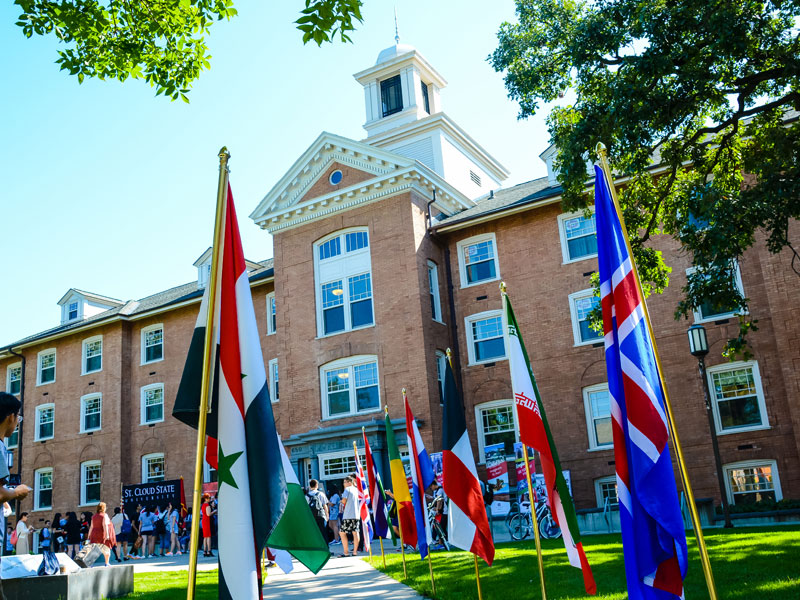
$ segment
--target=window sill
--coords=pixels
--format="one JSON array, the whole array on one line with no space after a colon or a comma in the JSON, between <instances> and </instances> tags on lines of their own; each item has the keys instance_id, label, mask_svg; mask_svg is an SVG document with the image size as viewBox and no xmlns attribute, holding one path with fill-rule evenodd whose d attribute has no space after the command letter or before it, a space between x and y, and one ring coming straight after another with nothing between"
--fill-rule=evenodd
<instances>
[{"instance_id":1,"label":"window sill","mask_svg":"<svg viewBox=\"0 0 800 600\"><path fill-rule=\"evenodd\" d=\"M329 421L338 420L344 418L357 417L382 411L383 410L382 406L377 408L366 411L360 411L356 413L349 413L333 416L328 416L321 419L322 422Z\"/></svg>"},{"instance_id":2,"label":"window sill","mask_svg":"<svg viewBox=\"0 0 800 600\"><path fill-rule=\"evenodd\" d=\"M587 452L614 451L613 444L611 445L605 446L591 447L587 449Z\"/></svg>"},{"instance_id":3,"label":"window sill","mask_svg":"<svg viewBox=\"0 0 800 600\"><path fill-rule=\"evenodd\" d=\"M713 324L718 321L729 319L734 319L738 318L741 314L745 315L749 313L725 313L708 317L699 317L698 313L694 313L694 324Z\"/></svg>"},{"instance_id":4,"label":"window sill","mask_svg":"<svg viewBox=\"0 0 800 600\"><path fill-rule=\"evenodd\" d=\"M434 322L441 325L446 326L446 323L441 320L437 319L434 318L433 321Z\"/></svg>"},{"instance_id":5,"label":"window sill","mask_svg":"<svg viewBox=\"0 0 800 600\"><path fill-rule=\"evenodd\" d=\"M576 348L581 347L592 347L596 345L602 344L604 343L604 339L602 336L588 341L575 342L572 346Z\"/></svg>"},{"instance_id":6,"label":"window sill","mask_svg":"<svg viewBox=\"0 0 800 600\"><path fill-rule=\"evenodd\" d=\"M508 357L504 355L503 357L499 357L485 360L476 362L469 362L467 365L468 367L473 366L478 366L485 365L498 362L507 361Z\"/></svg>"},{"instance_id":7,"label":"window sill","mask_svg":"<svg viewBox=\"0 0 800 600\"><path fill-rule=\"evenodd\" d=\"M145 366L154 364L160 362L164 361L164 360L163 356L162 358L149 361L142 362L141 361L140 366Z\"/></svg>"},{"instance_id":8,"label":"window sill","mask_svg":"<svg viewBox=\"0 0 800 600\"><path fill-rule=\"evenodd\" d=\"M466 289L501 280L500 276L491 279L487 279L476 282L466 284L462 283L461 289Z\"/></svg>"},{"instance_id":9,"label":"window sill","mask_svg":"<svg viewBox=\"0 0 800 600\"><path fill-rule=\"evenodd\" d=\"M55 383L56 380L54 379L53 381L45 382L38 382L37 380L36 387L38 387L48 385Z\"/></svg>"},{"instance_id":10,"label":"window sill","mask_svg":"<svg viewBox=\"0 0 800 600\"><path fill-rule=\"evenodd\" d=\"M567 265L581 262L592 259L597 259L599 254L592 254L581 257L573 259L567 259L562 262L562 267Z\"/></svg>"},{"instance_id":11,"label":"window sill","mask_svg":"<svg viewBox=\"0 0 800 600\"><path fill-rule=\"evenodd\" d=\"M103 429L101 428L95 428L97 429L87 430L83 430L79 431L79 434L89 434L97 432L99 432Z\"/></svg>"},{"instance_id":12,"label":"window sill","mask_svg":"<svg viewBox=\"0 0 800 600\"><path fill-rule=\"evenodd\" d=\"M276 334L276 331L271 331L273 332L269 332L268 331L267 336L271 336Z\"/></svg>"},{"instance_id":13,"label":"window sill","mask_svg":"<svg viewBox=\"0 0 800 600\"><path fill-rule=\"evenodd\" d=\"M318 340L331 338L336 336L363 330L376 327L374 323L373 324L367 325L352 329L348 330L344 330L329 334L318 335L315 339Z\"/></svg>"},{"instance_id":14,"label":"window sill","mask_svg":"<svg viewBox=\"0 0 800 600\"><path fill-rule=\"evenodd\" d=\"M157 420L146 422L140 422L140 426L148 426L155 425L159 423L163 423L165 419L160 419L162 420Z\"/></svg>"},{"instance_id":15,"label":"window sill","mask_svg":"<svg viewBox=\"0 0 800 600\"><path fill-rule=\"evenodd\" d=\"M84 507L96 507L97 505L100 501L96 501L98 502L94 502L82 503L78 505L79 508Z\"/></svg>"},{"instance_id":16,"label":"window sill","mask_svg":"<svg viewBox=\"0 0 800 600\"><path fill-rule=\"evenodd\" d=\"M101 369L93 370L94 371L83 372L82 371L81 376L84 376L102 372L102 367Z\"/></svg>"},{"instance_id":17,"label":"window sill","mask_svg":"<svg viewBox=\"0 0 800 600\"><path fill-rule=\"evenodd\" d=\"M717 431L717 436L732 435L742 433L746 433L756 431L762 431L772 429L772 427L768 425L760 425L758 426L746 427L728 430Z\"/></svg>"},{"instance_id":18,"label":"window sill","mask_svg":"<svg viewBox=\"0 0 800 600\"><path fill-rule=\"evenodd\" d=\"M48 507L41 507L34 508L30 511L32 512L45 512L52 511L52 506Z\"/></svg>"},{"instance_id":19,"label":"window sill","mask_svg":"<svg viewBox=\"0 0 800 600\"><path fill-rule=\"evenodd\" d=\"M40 438L34 439L34 442L45 442L54 439L54 436L47 438Z\"/></svg>"}]
</instances>

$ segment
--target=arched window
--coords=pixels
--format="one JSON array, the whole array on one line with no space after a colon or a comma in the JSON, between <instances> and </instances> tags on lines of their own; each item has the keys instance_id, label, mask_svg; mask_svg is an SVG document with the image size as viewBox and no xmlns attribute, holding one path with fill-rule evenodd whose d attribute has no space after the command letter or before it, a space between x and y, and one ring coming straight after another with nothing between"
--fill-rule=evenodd
<instances>
[{"instance_id":1,"label":"arched window","mask_svg":"<svg viewBox=\"0 0 800 600\"><path fill-rule=\"evenodd\" d=\"M314 253L318 333L320 337L374 325L372 281L371 274L371 263L368 232L366 228L344 230L325 238L314 244Z\"/></svg>"},{"instance_id":2,"label":"arched window","mask_svg":"<svg viewBox=\"0 0 800 600\"><path fill-rule=\"evenodd\" d=\"M379 385L379 377L377 357L373 355L360 355L338 360L324 365L320 368L323 418L335 418L371 412L380 411L381 407Z\"/></svg>"}]
</instances>

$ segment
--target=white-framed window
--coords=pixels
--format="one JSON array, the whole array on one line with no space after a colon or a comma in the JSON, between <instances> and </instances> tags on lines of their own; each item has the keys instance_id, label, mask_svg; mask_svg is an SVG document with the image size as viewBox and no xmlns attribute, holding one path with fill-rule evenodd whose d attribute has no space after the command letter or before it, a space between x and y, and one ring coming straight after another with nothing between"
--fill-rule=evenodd
<instances>
[{"instance_id":1,"label":"white-framed window","mask_svg":"<svg viewBox=\"0 0 800 600\"><path fill-rule=\"evenodd\" d=\"M738 307L724 306L716 305L707 300L693 311L695 323L705 323L730 318L738 315ZM734 263L734 268L735 280L737 288L740 294L744 297L744 292L740 269L738 263ZM686 270L687 277L697 271L699 267L692 267Z\"/></svg>"},{"instance_id":2,"label":"white-framed window","mask_svg":"<svg viewBox=\"0 0 800 600\"><path fill-rule=\"evenodd\" d=\"M718 434L725 434L769 428L763 391L757 361L740 361L738 362L726 363L707 368L707 372L714 416Z\"/></svg>"},{"instance_id":3,"label":"white-framed window","mask_svg":"<svg viewBox=\"0 0 800 600\"><path fill-rule=\"evenodd\" d=\"M269 385L272 402L279 402L279 380L278 359L276 358L269 361Z\"/></svg>"},{"instance_id":4,"label":"white-framed window","mask_svg":"<svg viewBox=\"0 0 800 600\"><path fill-rule=\"evenodd\" d=\"M476 405L475 409L480 463L485 462L485 447L495 444L504 443L506 456L514 457L514 443L519 441L519 436L515 406L513 400L497 400Z\"/></svg>"},{"instance_id":5,"label":"white-framed window","mask_svg":"<svg viewBox=\"0 0 800 600\"><path fill-rule=\"evenodd\" d=\"M165 457L163 453L153 453L142 456L142 483L153 483L160 482L165 480Z\"/></svg>"},{"instance_id":6,"label":"white-framed window","mask_svg":"<svg viewBox=\"0 0 800 600\"><path fill-rule=\"evenodd\" d=\"M462 288L500 279L495 233L488 233L468 238L457 243L461 283Z\"/></svg>"},{"instance_id":7,"label":"white-framed window","mask_svg":"<svg viewBox=\"0 0 800 600\"><path fill-rule=\"evenodd\" d=\"M164 421L164 383L156 383L141 387L141 424L146 425Z\"/></svg>"},{"instance_id":8,"label":"white-framed window","mask_svg":"<svg viewBox=\"0 0 800 600\"><path fill-rule=\"evenodd\" d=\"M85 339L82 344L82 374L84 375L102 370L103 336L101 335Z\"/></svg>"},{"instance_id":9,"label":"white-framed window","mask_svg":"<svg viewBox=\"0 0 800 600\"><path fill-rule=\"evenodd\" d=\"M81 480L80 503L81 506L96 504L101 501L101 475L102 465L100 460L93 460L81 463Z\"/></svg>"},{"instance_id":10,"label":"white-framed window","mask_svg":"<svg viewBox=\"0 0 800 600\"><path fill-rule=\"evenodd\" d=\"M146 364L161 361L164 357L164 335L163 324L155 324L150 326L143 328L141 332L141 364Z\"/></svg>"},{"instance_id":11,"label":"white-framed window","mask_svg":"<svg viewBox=\"0 0 800 600\"><path fill-rule=\"evenodd\" d=\"M35 471L34 476L34 510L46 510L52 508L52 494L53 472L53 468L40 468Z\"/></svg>"},{"instance_id":12,"label":"white-framed window","mask_svg":"<svg viewBox=\"0 0 800 600\"><path fill-rule=\"evenodd\" d=\"M37 357L37 385L42 385L54 382L56 377L56 348L40 351Z\"/></svg>"},{"instance_id":13,"label":"white-framed window","mask_svg":"<svg viewBox=\"0 0 800 600\"><path fill-rule=\"evenodd\" d=\"M564 263L569 263L587 259L597 256L597 244L595 216L593 212L587 219L582 212L559 215L558 222Z\"/></svg>"},{"instance_id":14,"label":"white-framed window","mask_svg":"<svg viewBox=\"0 0 800 600\"><path fill-rule=\"evenodd\" d=\"M355 472L356 468L355 456L353 450L349 450L320 454L318 455L319 465L320 480L342 479L347 476ZM366 462L365 455L362 450L359 450L359 456L362 467Z\"/></svg>"},{"instance_id":15,"label":"white-framed window","mask_svg":"<svg viewBox=\"0 0 800 600\"><path fill-rule=\"evenodd\" d=\"M569 295L569 302L574 338L574 345L578 346L592 344L600 342L603 338L602 333L594 330L590 326L590 314L594 308L600 303L600 299L595 295L592 288Z\"/></svg>"},{"instance_id":16,"label":"white-framed window","mask_svg":"<svg viewBox=\"0 0 800 600\"><path fill-rule=\"evenodd\" d=\"M374 325L373 300L369 236L366 228L340 231L314 244L315 286L317 310L318 335L322 337Z\"/></svg>"},{"instance_id":17,"label":"white-framed window","mask_svg":"<svg viewBox=\"0 0 800 600\"><path fill-rule=\"evenodd\" d=\"M69 303L67 313L67 320L71 321L78 318L79 314L79 303L76 301Z\"/></svg>"},{"instance_id":18,"label":"white-framed window","mask_svg":"<svg viewBox=\"0 0 800 600\"><path fill-rule=\"evenodd\" d=\"M267 334L271 335L276 333L277 327L276 301L274 291L266 295L267 327Z\"/></svg>"},{"instance_id":19,"label":"white-framed window","mask_svg":"<svg viewBox=\"0 0 800 600\"><path fill-rule=\"evenodd\" d=\"M323 418L334 418L378 411L381 409L377 357L373 355L360 355L334 361L320 367L322 396L322 408Z\"/></svg>"},{"instance_id":20,"label":"white-framed window","mask_svg":"<svg viewBox=\"0 0 800 600\"><path fill-rule=\"evenodd\" d=\"M604 508L607 502L609 507L613 507L618 506L618 497L616 476L613 475L596 479L594 482L597 500L597 506L600 508Z\"/></svg>"},{"instance_id":21,"label":"white-framed window","mask_svg":"<svg viewBox=\"0 0 800 600\"><path fill-rule=\"evenodd\" d=\"M435 354L436 358L436 363L437 381L440 403L443 404L444 400L444 384L446 365L446 360L447 360L445 352L437 349Z\"/></svg>"},{"instance_id":22,"label":"white-framed window","mask_svg":"<svg viewBox=\"0 0 800 600\"><path fill-rule=\"evenodd\" d=\"M776 460L755 460L753 461L744 461L724 465L726 490L729 501L733 504L752 504L756 502L767 500L778 501L782 500L782 493Z\"/></svg>"},{"instance_id":23,"label":"white-framed window","mask_svg":"<svg viewBox=\"0 0 800 600\"><path fill-rule=\"evenodd\" d=\"M54 403L50 403L37 406L35 412L36 418L35 441L42 441L54 438Z\"/></svg>"},{"instance_id":24,"label":"white-framed window","mask_svg":"<svg viewBox=\"0 0 800 600\"><path fill-rule=\"evenodd\" d=\"M102 394L97 393L82 396L80 400L81 411L80 432L85 433L101 430L102 425Z\"/></svg>"},{"instance_id":25,"label":"white-framed window","mask_svg":"<svg viewBox=\"0 0 800 600\"><path fill-rule=\"evenodd\" d=\"M492 311L487 311L466 317L465 321L467 336L468 357L470 365L492 362L506 358L506 351L504 335L503 317L501 309Z\"/></svg>"},{"instance_id":26,"label":"white-framed window","mask_svg":"<svg viewBox=\"0 0 800 600\"><path fill-rule=\"evenodd\" d=\"M11 394L15 395L19 395L21 390L22 369L21 362L9 364L7 368L6 391Z\"/></svg>"},{"instance_id":27,"label":"white-framed window","mask_svg":"<svg viewBox=\"0 0 800 600\"><path fill-rule=\"evenodd\" d=\"M433 321L442 322L442 317L438 273L438 268L435 262L428 261L427 264L429 288L432 314Z\"/></svg>"},{"instance_id":28,"label":"white-framed window","mask_svg":"<svg viewBox=\"0 0 800 600\"><path fill-rule=\"evenodd\" d=\"M583 395L585 407L589 442L589 449L602 449L613 448L611 405L611 401L608 384L604 383L583 388Z\"/></svg>"},{"instance_id":29,"label":"white-framed window","mask_svg":"<svg viewBox=\"0 0 800 600\"><path fill-rule=\"evenodd\" d=\"M5 439L5 444L7 449L14 449L18 447L19 437L19 424L17 424L14 431L11 436Z\"/></svg>"}]
</instances>

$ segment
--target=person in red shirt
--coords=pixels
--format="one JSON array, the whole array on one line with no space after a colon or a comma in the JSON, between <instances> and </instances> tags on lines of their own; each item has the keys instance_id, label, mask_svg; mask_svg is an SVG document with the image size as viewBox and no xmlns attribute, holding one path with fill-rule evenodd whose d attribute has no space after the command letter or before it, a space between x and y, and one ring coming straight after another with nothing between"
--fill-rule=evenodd
<instances>
[{"instance_id":1,"label":"person in red shirt","mask_svg":"<svg viewBox=\"0 0 800 600\"><path fill-rule=\"evenodd\" d=\"M217 512L211 506L209 493L202 496L201 516L202 515L201 523L202 527L204 557L214 556L211 550L212 534L212 530L211 517Z\"/></svg>"},{"instance_id":2,"label":"person in red shirt","mask_svg":"<svg viewBox=\"0 0 800 600\"><path fill-rule=\"evenodd\" d=\"M113 524L106 513L106 503L102 502L98 504L96 514L92 516L88 534L89 543L98 544L105 560L105 566L109 566L110 553L110 549L116 545L116 538Z\"/></svg>"}]
</instances>

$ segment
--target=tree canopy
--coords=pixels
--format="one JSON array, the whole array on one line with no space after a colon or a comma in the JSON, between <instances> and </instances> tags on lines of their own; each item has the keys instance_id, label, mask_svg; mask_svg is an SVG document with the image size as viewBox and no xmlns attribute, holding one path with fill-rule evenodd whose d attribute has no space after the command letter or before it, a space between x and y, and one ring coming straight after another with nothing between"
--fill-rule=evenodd
<instances>
[{"instance_id":1,"label":"tree canopy","mask_svg":"<svg viewBox=\"0 0 800 600\"><path fill-rule=\"evenodd\" d=\"M774 253L787 249L793 253L792 268L800 274L800 259L789 237L789 222L800 217L800 113L800 68L797 1L715 0L656 1L652 0L516 0L518 22L501 24L498 47L489 59L495 69L504 73L509 96L520 103L520 119L533 115L544 104L574 90L575 102L554 109L547 119L550 133L558 149L557 164L565 209L587 208L587 160L596 160L595 147L601 141L608 147L611 165L622 184L620 198L646 293L665 290L671 268L649 243L656 234L674 235L699 268L689 278L675 315L679 319L705 303L747 313L747 301L736 284L736 262L764 231L768 249ZM742 316L738 338L729 340L723 355L748 354L745 335L755 327L753 318Z\"/></svg>"},{"instance_id":2,"label":"tree canopy","mask_svg":"<svg viewBox=\"0 0 800 600\"><path fill-rule=\"evenodd\" d=\"M233 18L238 13L230 0L13 0L22 11L17 23L28 38L34 35L54 36L65 45L56 62L81 82L87 77L125 81L129 78L143 79L156 88L156 92L174 99L181 98L186 101L192 84L209 65L210 56L205 39L215 21ZM305 7L296 23L305 44L311 40L320 45L338 37L342 41L349 41L348 32L354 29L356 21L361 21L361 0L305 0Z\"/></svg>"}]
</instances>

